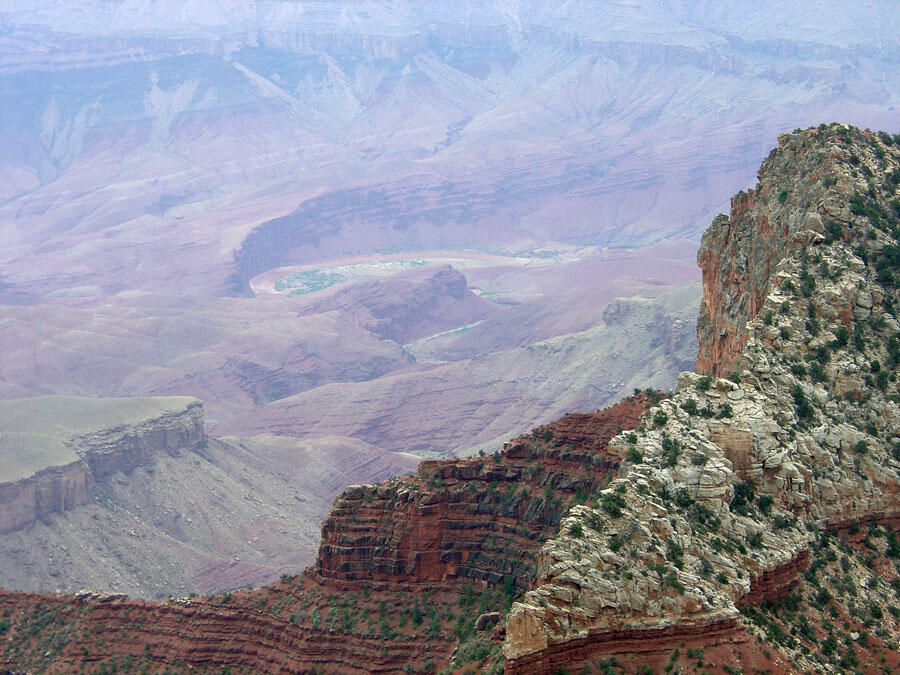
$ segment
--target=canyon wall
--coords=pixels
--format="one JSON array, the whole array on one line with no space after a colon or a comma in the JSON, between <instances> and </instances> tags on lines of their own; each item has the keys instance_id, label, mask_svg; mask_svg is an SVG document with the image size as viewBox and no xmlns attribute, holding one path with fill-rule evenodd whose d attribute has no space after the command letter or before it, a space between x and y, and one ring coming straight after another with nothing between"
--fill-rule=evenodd
<instances>
[{"instance_id":1,"label":"canyon wall","mask_svg":"<svg viewBox=\"0 0 900 675\"><path fill-rule=\"evenodd\" d=\"M345 490L324 522L318 562L304 573L256 591L137 607L117 597L0 598L17 622L3 655L6 663L33 666L48 652L58 673L82 663L129 657L157 667L185 664L288 671L394 672L468 666L532 673L608 669L739 668L780 673L805 672L826 661L845 671L867 655L866 672L900 666L895 649L900 633L899 545L894 530L900 510L900 325L893 315L900 300L900 139L838 125L826 125L783 137L760 171L760 185L748 196L737 197L732 220L719 218L704 242L704 313L699 323L702 372L731 374L682 373L672 394L647 391L605 411L567 416L480 458L423 462L415 475ZM88 633L49 652L31 642L31 630L46 632L41 612L56 611L54 620L65 626L63 608L80 604L71 622ZM824 647L826 634L850 647L838 658ZM104 644L103 635L125 636L115 650Z\"/></svg>"},{"instance_id":2,"label":"canyon wall","mask_svg":"<svg viewBox=\"0 0 900 675\"><path fill-rule=\"evenodd\" d=\"M41 470L29 477L14 481L0 482L0 535L27 527L31 524L54 513L65 511L87 503L91 500L93 481L89 468L85 462L77 460L63 466L51 467Z\"/></svg>"},{"instance_id":3,"label":"canyon wall","mask_svg":"<svg viewBox=\"0 0 900 675\"><path fill-rule=\"evenodd\" d=\"M54 513L62 512L91 501L94 488L116 472L130 472L137 467L147 465L161 454L177 454L183 450L200 448L204 441L203 412L200 400L187 397L139 399L96 399L51 396L0 401L0 418L5 422L0 449L10 460L0 485L0 533L8 533L25 527ZM46 417L55 421L42 429L40 420Z\"/></svg>"},{"instance_id":4,"label":"canyon wall","mask_svg":"<svg viewBox=\"0 0 900 675\"><path fill-rule=\"evenodd\" d=\"M340 495L322 526L322 537L317 564L311 573L318 579L331 582L375 582L379 588L402 588L428 582L457 583L478 581L497 585L510 575L519 587L528 588L535 573L535 555L542 542L551 536L575 495L589 495L604 485L621 460L606 452L606 443L619 429L633 426L651 399L642 394L598 413L571 414L551 424L535 429L531 435L508 443L502 452L479 459L422 461L415 476L367 486L350 486Z\"/></svg>"}]
</instances>

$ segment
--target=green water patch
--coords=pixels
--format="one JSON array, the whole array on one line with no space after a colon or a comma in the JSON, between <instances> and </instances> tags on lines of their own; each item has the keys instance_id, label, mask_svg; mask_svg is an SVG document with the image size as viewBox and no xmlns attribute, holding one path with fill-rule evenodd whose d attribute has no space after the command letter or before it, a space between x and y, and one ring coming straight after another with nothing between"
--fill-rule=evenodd
<instances>
[{"instance_id":1,"label":"green water patch","mask_svg":"<svg viewBox=\"0 0 900 675\"><path fill-rule=\"evenodd\" d=\"M371 280L389 276L412 269L424 266L430 261L420 258L398 260L352 263L305 270L293 273L280 278L276 281L274 286L276 291L297 294L306 294L315 292L346 281Z\"/></svg>"}]
</instances>

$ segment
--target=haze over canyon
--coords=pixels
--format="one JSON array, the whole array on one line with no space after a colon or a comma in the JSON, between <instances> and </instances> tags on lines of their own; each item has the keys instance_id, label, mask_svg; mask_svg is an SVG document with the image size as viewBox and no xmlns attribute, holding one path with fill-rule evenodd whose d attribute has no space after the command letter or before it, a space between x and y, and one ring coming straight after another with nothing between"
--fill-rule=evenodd
<instances>
[{"instance_id":1,"label":"haze over canyon","mask_svg":"<svg viewBox=\"0 0 900 675\"><path fill-rule=\"evenodd\" d=\"M341 488L412 471L420 459L493 452L505 441L572 410L597 410L641 387L671 387L697 356L695 326L701 287L695 258L700 235L731 194L749 185L778 132L834 120L877 129L900 127L900 22L895 3L686 2L82 2L53 0L0 9L0 394L12 417L28 413L28 430L0 429L0 493L33 500L2 525L0 586L46 591L101 587L146 596L222 589L274 579L314 560L319 522ZM97 449L81 427L52 428L50 443L68 449L23 462L21 438L78 401L72 397L160 397L150 407L184 405L207 439L174 445L154 435L126 461ZM148 413L128 421L127 438L142 438L160 419ZM98 417L93 433L126 428L111 414ZM276 521L281 537L249 536ZM46 562L50 551L65 551L64 565ZM235 530L222 528L221 513L233 513Z\"/></svg>"}]
</instances>

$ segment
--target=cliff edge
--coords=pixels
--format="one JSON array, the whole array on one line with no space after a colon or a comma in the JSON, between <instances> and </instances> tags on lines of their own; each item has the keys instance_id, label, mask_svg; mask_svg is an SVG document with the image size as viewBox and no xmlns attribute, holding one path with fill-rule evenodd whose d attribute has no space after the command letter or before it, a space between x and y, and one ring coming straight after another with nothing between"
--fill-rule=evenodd
<instances>
[{"instance_id":1,"label":"cliff edge","mask_svg":"<svg viewBox=\"0 0 900 675\"><path fill-rule=\"evenodd\" d=\"M43 396L31 398L0 400L0 465L4 466L0 480L0 534L24 528L51 513L64 511L89 502L93 485L117 471L130 471L149 462L160 453L176 453L184 449L197 447L204 439L202 403L193 397L93 398L69 396Z\"/></svg>"},{"instance_id":2,"label":"cliff edge","mask_svg":"<svg viewBox=\"0 0 900 675\"><path fill-rule=\"evenodd\" d=\"M624 459L617 478L589 505L574 507L561 522L560 535L545 544L539 555L537 584L511 610L504 648L508 672L555 672L558 667L595 663L591 653L609 655L615 635L652 642L657 636L715 634L738 622L742 604L785 596L823 533L866 520L893 523L900 514L899 395L895 372L900 362L900 326L895 318L900 267L900 201L896 200L900 169L900 148L891 136L833 124L783 136L760 170L758 187L733 199L731 218L718 217L704 237L698 258L703 269L704 295L698 329L701 345L697 371L713 374L731 373L729 380L698 373L683 374L673 395L646 414L639 428L610 440L610 448Z\"/></svg>"}]
</instances>

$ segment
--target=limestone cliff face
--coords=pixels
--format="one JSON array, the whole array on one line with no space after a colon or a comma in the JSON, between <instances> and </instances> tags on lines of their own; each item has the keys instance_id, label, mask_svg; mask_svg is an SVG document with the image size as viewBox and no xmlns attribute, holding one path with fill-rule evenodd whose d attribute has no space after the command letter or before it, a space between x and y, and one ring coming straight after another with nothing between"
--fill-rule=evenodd
<instances>
[{"instance_id":1,"label":"limestone cliff face","mask_svg":"<svg viewBox=\"0 0 900 675\"><path fill-rule=\"evenodd\" d=\"M204 439L203 410L200 400L187 397L147 399L82 399L75 397L38 397L3 402L4 433L0 436L0 450L10 458L0 490L0 533L11 532L25 527L53 513L61 512L89 502L95 485L99 484L116 472L129 472L138 466L147 465L162 453L175 454L183 450L200 447ZM40 409L40 418L55 420L44 429L26 427L31 409Z\"/></svg>"},{"instance_id":2,"label":"limestone cliff face","mask_svg":"<svg viewBox=\"0 0 900 675\"><path fill-rule=\"evenodd\" d=\"M700 346L696 370L723 377L733 370L748 337L747 323L757 315L773 284L776 264L825 232L824 227L829 220L847 224L851 221L850 199L853 194L868 189L852 157L879 172L876 150L858 129L827 132L784 134L760 168L757 187L732 197L730 216L718 215L703 236L697 259L703 275L703 295L697 329Z\"/></svg>"},{"instance_id":3,"label":"limestone cliff face","mask_svg":"<svg viewBox=\"0 0 900 675\"><path fill-rule=\"evenodd\" d=\"M0 534L7 533L26 527L37 520L45 517L51 513L61 512L89 502L93 483L89 468L83 461L75 461L66 465L47 468L27 478L15 481L0 483Z\"/></svg>"},{"instance_id":4,"label":"limestone cliff face","mask_svg":"<svg viewBox=\"0 0 900 675\"><path fill-rule=\"evenodd\" d=\"M195 449L202 444L204 437L204 421L202 403L195 399L190 399L175 409L134 423L117 425L75 437L72 441L77 453L89 464L93 479L100 480L118 471L129 472L135 468L147 464L160 454L177 454L186 449Z\"/></svg>"},{"instance_id":5,"label":"limestone cliff face","mask_svg":"<svg viewBox=\"0 0 900 675\"><path fill-rule=\"evenodd\" d=\"M890 137L836 125L784 136L763 165L758 188L733 200L732 218L718 217L705 237L698 257L704 272L704 301L698 328L701 344L698 371L733 374L730 380L685 372L673 396L648 412L637 431L615 437L609 447L624 459L618 476L592 506L575 506L562 521L559 536L546 542L538 556L538 582L511 611L504 648L509 672L552 672L554 654L569 654L566 645L579 643L579 657L565 667L590 662L590 643L601 653L609 635L643 631L647 640L679 630L716 629L738 618L737 606L780 592L795 582L818 531L869 518L894 518L900 509L900 454L894 445L900 434L900 394L894 374L900 364L900 326L895 318L900 280L900 150Z\"/></svg>"}]
</instances>

